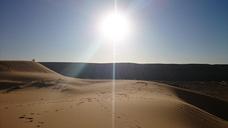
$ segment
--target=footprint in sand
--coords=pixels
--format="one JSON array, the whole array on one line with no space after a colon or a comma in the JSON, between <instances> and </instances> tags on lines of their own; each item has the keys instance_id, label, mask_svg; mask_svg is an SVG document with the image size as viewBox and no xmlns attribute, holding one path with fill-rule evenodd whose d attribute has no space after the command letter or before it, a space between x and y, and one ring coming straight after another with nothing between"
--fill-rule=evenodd
<instances>
[{"instance_id":1,"label":"footprint in sand","mask_svg":"<svg viewBox=\"0 0 228 128\"><path fill-rule=\"evenodd\" d=\"M101 94L105 94L107 92L100 92Z\"/></svg>"},{"instance_id":2,"label":"footprint in sand","mask_svg":"<svg viewBox=\"0 0 228 128\"><path fill-rule=\"evenodd\" d=\"M80 101L82 102L77 103L78 106L84 103L84 101Z\"/></svg>"},{"instance_id":3,"label":"footprint in sand","mask_svg":"<svg viewBox=\"0 0 228 128\"><path fill-rule=\"evenodd\" d=\"M56 109L55 112L56 112L64 110L63 108L59 108L61 109Z\"/></svg>"},{"instance_id":4,"label":"footprint in sand","mask_svg":"<svg viewBox=\"0 0 228 128\"><path fill-rule=\"evenodd\" d=\"M126 98L128 98L128 95L124 93L119 93L116 95L122 96Z\"/></svg>"},{"instance_id":5,"label":"footprint in sand","mask_svg":"<svg viewBox=\"0 0 228 128\"><path fill-rule=\"evenodd\" d=\"M27 122L33 122L33 119L35 118L31 117L26 117L26 115L23 115L18 118L21 119L22 119L26 121Z\"/></svg>"},{"instance_id":6,"label":"footprint in sand","mask_svg":"<svg viewBox=\"0 0 228 128\"><path fill-rule=\"evenodd\" d=\"M126 127L133 128L141 128L143 127L138 124L140 124L139 121L135 120L133 120L129 118L128 117L127 115L122 113L123 114L119 113L121 114L117 114L116 117L118 120L121 120L129 126Z\"/></svg>"},{"instance_id":7,"label":"footprint in sand","mask_svg":"<svg viewBox=\"0 0 228 128\"><path fill-rule=\"evenodd\" d=\"M37 127L41 127L44 123L45 122L39 121L37 125L35 126Z\"/></svg>"},{"instance_id":8,"label":"footprint in sand","mask_svg":"<svg viewBox=\"0 0 228 128\"><path fill-rule=\"evenodd\" d=\"M87 98L88 103L89 102L92 102L92 99L91 98Z\"/></svg>"},{"instance_id":9,"label":"footprint in sand","mask_svg":"<svg viewBox=\"0 0 228 128\"><path fill-rule=\"evenodd\" d=\"M24 114L23 116L20 116L19 119L21 119L25 118Z\"/></svg>"},{"instance_id":10,"label":"footprint in sand","mask_svg":"<svg viewBox=\"0 0 228 128\"><path fill-rule=\"evenodd\" d=\"M37 122L40 124L44 124L45 123L41 121Z\"/></svg>"}]
</instances>

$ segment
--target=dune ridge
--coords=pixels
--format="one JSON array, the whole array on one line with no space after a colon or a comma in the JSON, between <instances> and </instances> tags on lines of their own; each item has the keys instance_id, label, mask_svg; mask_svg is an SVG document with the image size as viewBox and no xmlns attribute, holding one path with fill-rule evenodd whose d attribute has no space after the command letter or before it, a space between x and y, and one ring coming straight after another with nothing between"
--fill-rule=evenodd
<instances>
[{"instance_id":1,"label":"dune ridge","mask_svg":"<svg viewBox=\"0 0 228 128\"><path fill-rule=\"evenodd\" d=\"M46 67L36 62L30 61L0 61L0 80L8 80L15 81L20 80L25 81L38 80L36 79L42 80L49 79L53 79L57 78L57 79L61 78L61 75Z\"/></svg>"},{"instance_id":2,"label":"dune ridge","mask_svg":"<svg viewBox=\"0 0 228 128\"><path fill-rule=\"evenodd\" d=\"M0 61L0 72L31 72L35 73L33 72L46 73L55 73L55 72L44 66L36 62L30 61Z\"/></svg>"}]
</instances>

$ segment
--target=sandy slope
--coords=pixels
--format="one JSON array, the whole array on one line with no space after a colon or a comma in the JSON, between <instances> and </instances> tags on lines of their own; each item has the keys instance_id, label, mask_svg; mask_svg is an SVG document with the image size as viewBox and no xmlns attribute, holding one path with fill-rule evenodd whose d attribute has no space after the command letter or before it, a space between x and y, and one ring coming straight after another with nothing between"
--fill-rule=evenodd
<instances>
[{"instance_id":1,"label":"sandy slope","mask_svg":"<svg viewBox=\"0 0 228 128\"><path fill-rule=\"evenodd\" d=\"M158 83L156 82L119 80L115 82L116 91L115 92L115 102L113 102L112 81L92 80L84 80L68 78L54 74L46 80L43 75L38 73L37 75L25 75L23 79L11 80L18 75L6 77L5 78L0 80L0 86L4 85L5 86L14 85L14 88L11 87L2 89L0 93L0 128L42 128L109 128L113 127L118 128L188 128L228 128L228 122L204 111L186 102L177 96L176 92L180 91L184 93L184 90L178 90L178 88L173 88L167 85ZM33 80L26 81L31 76ZM6 74L1 74L1 79L4 75ZM192 100L197 100L196 98Z\"/></svg>"},{"instance_id":2,"label":"sandy slope","mask_svg":"<svg viewBox=\"0 0 228 128\"><path fill-rule=\"evenodd\" d=\"M38 63L30 61L0 61L0 80L4 80L19 81L29 81L36 80L34 81L41 80L49 80L47 79L53 80L60 79L64 76L59 75L61 74L56 73L53 71Z\"/></svg>"},{"instance_id":3,"label":"sandy slope","mask_svg":"<svg viewBox=\"0 0 228 128\"><path fill-rule=\"evenodd\" d=\"M0 61L0 72L31 72L35 73L33 72L46 73L55 73L55 72L38 63L31 61Z\"/></svg>"}]
</instances>

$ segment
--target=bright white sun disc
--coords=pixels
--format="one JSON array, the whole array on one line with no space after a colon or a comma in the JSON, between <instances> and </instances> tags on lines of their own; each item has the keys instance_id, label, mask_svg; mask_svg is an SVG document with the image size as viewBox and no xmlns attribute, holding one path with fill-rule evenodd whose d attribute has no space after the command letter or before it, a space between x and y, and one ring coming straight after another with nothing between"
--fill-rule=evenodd
<instances>
[{"instance_id":1,"label":"bright white sun disc","mask_svg":"<svg viewBox=\"0 0 228 128\"><path fill-rule=\"evenodd\" d=\"M105 17L104 18L100 24L100 30L102 35L106 38L113 40L122 40L127 37L130 31L130 24L126 16L120 14L120 13L115 12L110 14Z\"/></svg>"}]
</instances>

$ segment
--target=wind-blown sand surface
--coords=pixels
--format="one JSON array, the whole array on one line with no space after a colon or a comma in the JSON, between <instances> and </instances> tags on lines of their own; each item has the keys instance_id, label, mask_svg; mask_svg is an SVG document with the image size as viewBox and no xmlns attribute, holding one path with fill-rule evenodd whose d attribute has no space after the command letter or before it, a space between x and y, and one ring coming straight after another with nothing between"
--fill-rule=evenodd
<instances>
[{"instance_id":1,"label":"wind-blown sand surface","mask_svg":"<svg viewBox=\"0 0 228 128\"><path fill-rule=\"evenodd\" d=\"M152 127L159 128L228 128L228 122L221 118L209 113L204 110L193 105L183 99L178 95L183 94L193 98L192 100L197 100L191 92L186 92L186 90L175 88L165 84L154 82L130 80L119 80L115 81L115 101L113 105L112 89L113 81L111 80L84 80L65 77L53 72L48 69L35 71L31 70L28 71L27 67L25 65L24 70L20 68L20 72L16 68L12 71L5 70L0 72L0 86L5 86L1 88L0 97L0 128L76 128L152 128ZM14 65L9 66L7 63L11 64L14 62L0 62L0 67L17 67ZM41 66L34 62L28 62L23 64L26 65L29 63L34 67Z\"/></svg>"}]
</instances>

